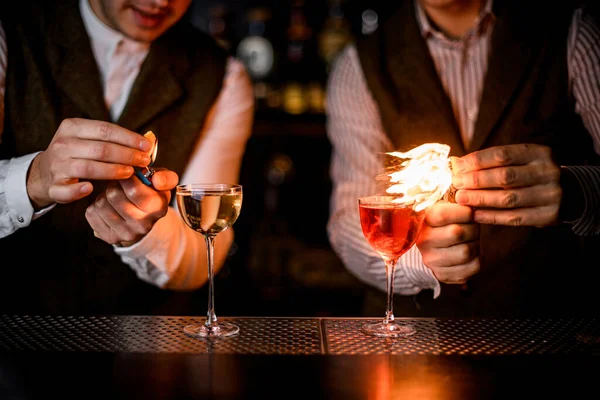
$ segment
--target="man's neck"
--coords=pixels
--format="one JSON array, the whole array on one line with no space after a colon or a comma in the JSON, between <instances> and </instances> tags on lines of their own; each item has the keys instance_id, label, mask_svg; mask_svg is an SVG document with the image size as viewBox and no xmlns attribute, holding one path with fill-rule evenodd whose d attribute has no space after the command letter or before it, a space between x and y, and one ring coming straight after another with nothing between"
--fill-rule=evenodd
<instances>
[{"instance_id":1,"label":"man's neck","mask_svg":"<svg viewBox=\"0 0 600 400\"><path fill-rule=\"evenodd\" d=\"M468 31L474 27L484 4L484 0L458 0L449 2L445 4L436 4L439 2L424 0L418 0L432 23L440 30L449 36L455 38L459 38L465 35Z\"/></svg>"}]
</instances>

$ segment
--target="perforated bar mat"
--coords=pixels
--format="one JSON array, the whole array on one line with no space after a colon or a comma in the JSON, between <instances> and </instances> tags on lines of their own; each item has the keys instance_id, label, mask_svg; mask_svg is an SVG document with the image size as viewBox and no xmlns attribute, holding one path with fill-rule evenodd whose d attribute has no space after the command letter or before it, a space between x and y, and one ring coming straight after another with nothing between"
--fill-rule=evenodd
<instances>
[{"instance_id":1,"label":"perforated bar mat","mask_svg":"<svg viewBox=\"0 0 600 400\"><path fill-rule=\"evenodd\" d=\"M360 331L361 324L378 320L361 318L219 318L240 325L239 335L221 339L199 339L190 337L183 333L183 327L192 322L203 323L203 317L119 316L72 317L68 316L0 316L0 351L8 352L21 351L159 352L193 353L268 354L293 354L300 355L323 354L397 354L478 355L600 353L600 323L595 319L521 320L475 319L397 319L398 322L410 322L416 327L417 333L409 337L388 339L367 336Z\"/></svg>"}]
</instances>

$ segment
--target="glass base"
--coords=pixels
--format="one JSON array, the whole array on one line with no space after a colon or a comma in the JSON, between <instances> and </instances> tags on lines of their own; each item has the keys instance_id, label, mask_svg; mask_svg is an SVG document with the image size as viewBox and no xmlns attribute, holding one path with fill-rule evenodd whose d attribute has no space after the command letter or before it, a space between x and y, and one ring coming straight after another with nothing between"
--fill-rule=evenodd
<instances>
[{"instance_id":1,"label":"glass base","mask_svg":"<svg viewBox=\"0 0 600 400\"><path fill-rule=\"evenodd\" d=\"M379 323L369 323L362 326L362 330L365 334L381 337L404 337L412 335L416 333L416 330L413 325L407 324L400 324L395 322L391 323L377 322Z\"/></svg>"},{"instance_id":2,"label":"glass base","mask_svg":"<svg viewBox=\"0 0 600 400\"><path fill-rule=\"evenodd\" d=\"M226 337L234 335L239 332L239 327L233 324L221 322L217 322L209 326L205 324L191 324L184 327L184 332L188 335L194 337L199 337L203 338L210 337Z\"/></svg>"}]
</instances>

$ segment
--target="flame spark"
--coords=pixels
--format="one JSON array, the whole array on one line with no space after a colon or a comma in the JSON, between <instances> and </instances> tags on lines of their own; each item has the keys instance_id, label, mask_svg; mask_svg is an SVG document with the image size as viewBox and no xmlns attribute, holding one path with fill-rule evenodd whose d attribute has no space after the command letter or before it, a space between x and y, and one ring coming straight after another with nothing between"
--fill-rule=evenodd
<instances>
[{"instance_id":1,"label":"flame spark","mask_svg":"<svg viewBox=\"0 0 600 400\"><path fill-rule=\"evenodd\" d=\"M407 152L391 152L386 154L403 160L395 170L388 174L390 185L385 191L389 194L398 196L391 202L410 205L417 211L423 210L438 201L448 190L452 182L452 173L449 158L450 147L444 144L434 143L427 143L412 149Z\"/></svg>"}]
</instances>

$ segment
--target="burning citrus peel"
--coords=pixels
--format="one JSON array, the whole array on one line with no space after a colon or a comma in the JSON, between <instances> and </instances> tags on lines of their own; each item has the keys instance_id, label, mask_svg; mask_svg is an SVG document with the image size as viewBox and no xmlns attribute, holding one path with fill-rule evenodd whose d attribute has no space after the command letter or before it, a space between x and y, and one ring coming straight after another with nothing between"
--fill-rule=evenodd
<instances>
[{"instance_id":1,"label":"burning citrus peel","mask_svg":"<svg viewBox=\"0 0 600 400\"><path fill-rule=\"evenodd\" d=\"M153 142L153 146L149 153L150 155L150 162L147 167L141 168L135 168L135 174L142 182L148 186L152 186L151 178L154 174L155 171L152 167L156 159L157 153L158 140L155 134L151 131L147 131L143 136L152 142Z\"/></svg>"},{"instance_id":2,"label":"burning citrus peel","mask_svg":"<svg viewBox=\"0 0 600 400\"><path fill-rule=\"evenodd\" d=\"M393 163L393 168L388 167L387 179L390 183L385 192L397 197L392 202L409 205L417 212L430 206L443 197L449 191L452 181L452 171L449 157L450 147L444 144L434 143L427 143L405 152L391 152L386 154L399 159L399 163Z\"/></svg>"}]
</instances>

